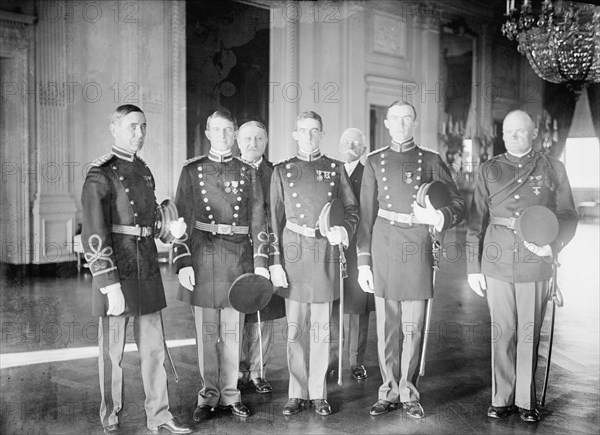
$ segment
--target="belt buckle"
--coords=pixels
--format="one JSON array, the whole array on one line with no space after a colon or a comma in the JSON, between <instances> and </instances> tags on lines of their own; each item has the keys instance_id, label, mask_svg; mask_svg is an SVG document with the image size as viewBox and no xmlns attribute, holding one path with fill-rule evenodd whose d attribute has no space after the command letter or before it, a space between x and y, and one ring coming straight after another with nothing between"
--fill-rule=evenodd
<instances>
[{"instance_id":1,"label":"belt buckle","mask_svg":"<svg viewBox=\"0 0 600 435\"><path fill-rule=\"evenodd\" d=\"M235 234L233 232L232 225L222 224L218 224L218 233L220 234L227 235L231 235Z\"/></svg>"},{"instance_id":2,"label":"belt buckle","mask_svg":"<svg viewBox=\"0 0 600 435\"><path fill-rule=\"evenodd\" d=\"M413 225L413 221L414 217L415 217L413 213L410 213L409 216L407 224L410 226L412 226Z\"/></svg>"},{"instance_id":3,"label":"belt buckle","mask_svg":"<svg viewBox=\"0 0 600 435\"><path fill-rule=\"evenodd\" d=\"M150 237L152 234L152 228L148 227L142 227L141 230L141 236L144 237Z\"/></svg>"},{"instance_id":4,"label":"belt buckle","mask_svg":"<svg viewBox=\"0 0 600 435\"><path fill-rule=\"evenodd\" d=\"M507 227L510 229L515 229L516 222L516 218L512 217L510 218L508 218L508 222Z\"/></svg>"}]
</instances>

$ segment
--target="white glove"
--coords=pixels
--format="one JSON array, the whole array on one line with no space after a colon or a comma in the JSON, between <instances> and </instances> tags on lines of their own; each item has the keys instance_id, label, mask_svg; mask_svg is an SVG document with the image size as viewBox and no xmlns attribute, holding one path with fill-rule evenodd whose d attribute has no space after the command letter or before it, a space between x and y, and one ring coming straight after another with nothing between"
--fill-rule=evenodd
<instances>
[{"instance_id":1,"label":"white glove","mask_svg":"<svg viewBox=\"0 0 600 435\"><path fill-rule=\"evenodd\" d=\"M179 239L185 234L187 227L186 223L184 221L183 217L181 217L176 221L172 221L169 226L170 233L177 239Z\"/></svg>"},{"instance_id":2,"label":"white glove","mask_svg":"<svg viewBox=\"0 0 600 435\"><path fill-rule=\"evenodd\" d=\"M374 286L373 281L374 283L373 275L370 266L358 266L358 282L363 292L370 293L374 293Z\"/></svg>"},{"instance_id":3,"label":"white glove","mask_svg":"<svg viewBox=\"0 0 600 435\"><path fill-rule=\"evenodd\" d=\"M526 248L535 254L541 257L553 256L552 255L552 249L550 245L539 246L533 243L530 243L524 240L524 244Z\"/></svg>"},{"instance_id":4,"label":"white glove","mask_svg":"<svg viewBox=\"0 0 600 435\"><path fill-rule=\"evenodd\" d=\"M102 293L107 295L108 299L108 309L106 314L109 315L120 316L125 310L125 301L123 293L121 287L121 283L116 283L100 289Z\"/></svg>"},{"instance_id":5,"label":"white glove","mask_svg":"<svg viewBox=\"0 0 600 435\"><path fill-rule=\"evenodd\" d=\"M431 203L428 194L425 198L426 207L422 207L414 201L412 205L414 217L422 223L435 226L438 231L443 227L444 217L441 211L435 209Z\"/></svg>"},{"instance_id":6,"label":"white glove","mask_svg":"<svg viewBox=\"0 0 600 435\"><path fill-rule=\"evenodd\" d=\"M270 279L269 270L263 267L256 267L254 271L254 273L263 277L269 280Z\"/></svg>"},{"instance_id":7,"label":"white glove","mask_svg":"<svg viewBox=\"0 0 600 435\"><path fill-rule=\"evenodd\" d=\"M328 240L331 245L338 245L343 244L345 248L349 245L347 229L341 226L333 226L329 232L327 232L326 236Z\"/></svg>"},{"instance_id":8,"label":"white glove","mask_svg":"<svg viewBox=\"0 0 600 435\"><path fill-rule=\"evenodd\" d=\"M273 265L269 267L270 274L271 278L271 281L275 287L281 287L286 288L288 287L288 283L287 279L286 274L282 266L283 265Z\"/></svg>"},{"instance_id":9,"label":"white glove","mask_svg":"<svg viewBox=\"0 0 600 435\"><path fill-rule=\"evenodd\" d=\"M189 266L183 268L179 270L178 275L179 281L182 286L191 291L195 290L194 289L195 283L195 277L193 267Z\"/></svg>"},{"instance_id":10,"label":"white glove","mask_svg":"<svg viewBox=\"0 0 600 435\"><path fill-rule=\"evenodd\" d=\"M474 292L481 297L485 297L483 291L487 290L487 286L485 276L480 273L472 273L468 275L468 283L473 292Z\"/></svg>"}]
</instances>

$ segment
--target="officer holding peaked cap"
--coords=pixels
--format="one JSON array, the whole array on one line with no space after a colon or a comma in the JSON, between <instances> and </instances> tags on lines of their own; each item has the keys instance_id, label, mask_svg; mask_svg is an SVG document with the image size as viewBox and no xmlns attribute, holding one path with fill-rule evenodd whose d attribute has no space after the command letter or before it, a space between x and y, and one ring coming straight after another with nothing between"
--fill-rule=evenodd
<instances>
[{"instance_id":1,"label":"officer holding peaked cap","mask_svg":"<svg viewBox=\"0 0 600 435\"><path fill-rule=\"evenodd\" d=\"M346 247L355 231L358 220L358 210L350 182L341 162L321 154L319 147L323 132L322 119L316 112L302 112L296 119L296 130L291 134L298 143L298 152L296 156L276 165L271 179L271 207L272 227L275 241L273 263L270 267L272 283L279 288L277 293L284 297L288 324L287 349L288 368L290 373L288 400L282 412L287 416L300 412L310 398L316 412L321 415L329 415L332 411L327 399L326 378L329 356L329 341L322 339L314 340L310 329L317 325L319 337L328 337L332 304L339 296L339 249L343 243ZM344 216L343 225L333 225L323 238L316 225L323 206L337 197L343 202Z\"/></svg>"},{"instance_id":2,"label":"officer holding peaked cap","mask_svg":"<svg viewBox=\"0 0 600 435\"><path fill-rule=\"evenodd\" d=\"M430 226L440 231L456 226L462 219L465 212L465 205L447 167L437 153L416 145L413 136L417 116L415 108L409 103L397 101L389 107L384 123L391 137L391 144L369 154L365 164L360 196L360 220L357 234L358 280L364 292L374 292L377 324L378 355L383 382L379 389L377 402L371 407L370 415L377 416L403 405L410 417L423 418L424 414L416 384L425 315L426 300L433 298L433 258L431 247ZM434 181L441 181L449 190L449 202L437 210L432 203L432 195L424 195L420 206L416 200L421 186Z\"/></svg>"},{"instance_id":3,"label":"officer holding peaked cap","mask_svg":"<svg viewBox=\"0 0 600 435\"><path fill-rule=\"evenodd\" d=\"M532 144L537 134L534 121L526 111L514 110L507 115L503 123L503 138L507 151L483 163L479 169L469 219L467 238L467 268L469 285L476 294L483 297L486 290L492 325L502 334L492 334L492 401L487 413L490 418L505 418L511 414L515 406L519 408L521 419L527 422L539 421L535 383L535 377L540 331L548 298L548 280L552 274L553 258L574 235L578 220L566 171L561 161L532 150Z\"/></svg>"}]
</instances>

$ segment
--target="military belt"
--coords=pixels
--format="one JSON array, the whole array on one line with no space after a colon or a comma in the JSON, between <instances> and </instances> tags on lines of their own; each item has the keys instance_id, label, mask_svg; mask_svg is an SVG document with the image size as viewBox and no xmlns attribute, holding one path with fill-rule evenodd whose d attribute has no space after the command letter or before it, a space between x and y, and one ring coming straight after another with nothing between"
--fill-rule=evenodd
<instances>
[{"instance_id":1,"label":"military belt","mask_svg":"<svg viewBox=\"0 0 600 435\"><path fill-rule=\"evenodd\" d=\"M288 220L285 226L290 230L296 233L309 237L315 238L316 236L316 230L313 228L308 227L300 225L299 225Z\"/></svg>"},{"instance_id":2,"label":"military belt","mask_svg":"<svg viewBox=\"0 0 600 435\"><path fill-rule=\"evenodd\" d=\"M128 235L140 237L151 237L154 235L154 231L153 227L147 227L136 225L137 226L123 225L112 225L112 233Z\"/></svg>"},{"instance_id":3,"label":"military belt","mask_svg":"<svg viewBox=\"0 0 600 435\"><path fill-rule=\"evenodd\" d=\"M510 229L515 229L516 219L517 218L511 217L512 218L491 217L490 222L493 225L497 225L504 226Z\"/></svg>"},{"instance_id":4,"label":"military belt","mask_svg":"<svg viewBox=\"0 0 600 435\"><path fill-rule=\"evenodd\" d=\"M378 216L391 221L396 222L402 223L410 225L416 224L425 225L425 224L421 222L412 214L399 213L385 210L381 209L378 209Z\"/></svg>"},{"instance_id":5,"label":"military belt","mask_svg":"<svg viewBox=\"0 0 600 435\"><path fill-rule=\"evenodd\" d=\"M204 223L197 221L195 223L195 228L199 230L209 232L214 235L218 234L223 235L245 234L249 233L249 226L239 226L231 224Z\"/></svg>"}]
</instances>

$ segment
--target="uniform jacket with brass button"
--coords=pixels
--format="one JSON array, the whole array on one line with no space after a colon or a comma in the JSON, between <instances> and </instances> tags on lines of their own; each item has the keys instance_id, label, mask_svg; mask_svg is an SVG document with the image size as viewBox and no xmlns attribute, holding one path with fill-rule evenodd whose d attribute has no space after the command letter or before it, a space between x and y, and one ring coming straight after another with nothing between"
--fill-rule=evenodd
<instances>
[{"instance_id":1,"label":"uniform jacket with brass button","mask_svg":"<svg viewBox=\"0 0 600 435\"><path fill-rule=\"evenodd\" d=\"M264 158L256 169L258 178L260 182L262 189L264 201L264 211L266 219L266 226L270 233L271 222L270 224L270 184L273 171L273 164ZM265 321L277 319L285 317L285 304L283 298L275 293L265 308L260 311L261 321ZM258 317L256 313L251 313L245 315L245 323L255 323L258 321ZM273 237L272 236L269 232L269 237Z\"/></svg>"},{"instance_id":2,"label":"uniform jacket with brass button","mask_svg":"<svg viewBox=\"0 0 600 435\"><path fill-rule=\"evenodd\" d=\"M122 315L135 316L156 312L166 307L164 291L158 263L157 251L153 234L145 237L113 233L111 225L121 225L154 228L157 204L154 192L155 188L154 178L146 164L136 155L131 161L109 154L93 162L83 185L82 198L82 242L84 246L85 257L93 277L93 288L92 309L94 315L105 316L108 308L107 296L101 293L99 289L120 282L127 308Z\"/></svg>"},{"instance_id":3,"label":"uniform jacket with brass button","mask_svg":"<svg viewBox=\"0 0 600 435\"><path fill-rule=\"evenodd\" d=\"M281 264L287 273L289 288L278 288L278 294L286 298L305 303L320 302L330 302L339 298L339 251L337 246L333 246L316 230L316 237L310 237L293 231L286 227L286 220L302 227L315 229L323 205L338 197L343 203L345 212L343 225L350 240L355 232L358 221L358 208L347 173L342 162L318 153L305 160L297 156L276 165L273 172L271 186L271 217L275 241L274 264Z\"/></svg>"},{"instance_id":4,"label":"uniform jacket with brass button","mask_svg":"<svg viewBox=\"0 0 600 435\"><path fill-rule=\"evenodd\" d=\"M174 244L174 261L177 271L184 267L192 266L195 274L195 286L193 292L179 286L178 299L199 307L214 308L229 307L228 292L231 285L241 274L253 272L255 267L268 267L269 242L265 224L264 203L262 189L254 168L237 157L215 155L211 153L189 160L184 165L180 177L175 200L179 214L187 225L187 234ZM247 234L223 234L196 229L196 222L226 226L249 227Z\"/></svg>"},{"instance_id":5,"label":"uniform jacket with brass button","mask_svg":"<svg viewBox=\"0 0 600 435\"><path fill-rule=\"evenodd\" d=\"M378 209L411 215L418 188L423 184L433 181L445 182L451 192L449 205L440 209L444 216L443 231L456 226L463 219L465 212L465 203L460 195L447 166L436 152L419 147L411 140L399 145L398 152L388 146L370 153L367 158L362 181L360 200L360 214L361 218L357 235L358 266L366 265L373 266L374 278L374 292L376 296L399 301L428 299L433 296L432 273L432 242L427 225L398 223L378 216Z\"/></svg>"},{"instance_id":6,"label":"uniform jacket with brass button","mask_svg":"<svg viewBox=\"0 0 600 435\"><path fill-rule=\"evenodd\" d=\"M515 230L507 227L490 223L490 217L511 218L517 219L526 208L536 205L547 207L556 214L559 224L559 235L551 245L554 253L558 253L574 236L578 220L570 186L564 166L560 161L531 150L526 156L516 157L507 153L499 155L483 163L478 171L472 206L470 210L467 237L467 273L481 273L502 281L513 282L530 282L548 279L552 275L551 257L540 257L527 249Z\"/></svg>"}]
</instances>

